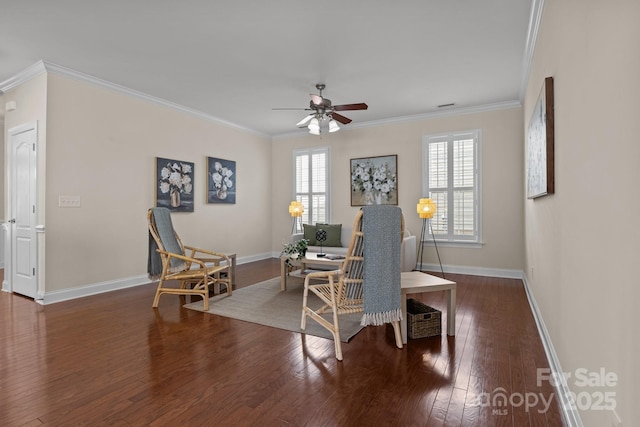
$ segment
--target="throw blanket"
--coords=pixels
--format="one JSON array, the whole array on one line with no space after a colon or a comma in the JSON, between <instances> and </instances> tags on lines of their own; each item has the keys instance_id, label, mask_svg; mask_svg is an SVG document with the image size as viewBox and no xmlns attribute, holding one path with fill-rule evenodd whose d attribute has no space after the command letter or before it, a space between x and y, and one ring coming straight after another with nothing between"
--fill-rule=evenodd
<instances>
[{"instance_id":1,"label":"throw blanket","mask_svg":"<svg viewBox=\"0 0 640 427\"><path fill-rule=\"evenodd\" d=\"M363 284L364 314L361 322L362 326L371 325L378 325L402 320L401 307L401 268L400 261L401 243L402 213L400 207L385 205L363 207L364 261L364 280Z\"/></svg>"},{"instance_id":2,"label":"throw blanket","mask_svg":"<svg viewBox=\"0 0 640 427\"><path fill-rule=\"evenodd\" d=\"M155 222L156 228L165 251L182 255L185 255L177 239L173 228L169 209L162 207L152 208L152 218ZM158 279L162 272L162 264L161 255L157 252L158 246L150 232L149 235L148 273L152 280ZM187 266L183 260L171 258L169 272L176 272L183 269Z\"/></svg>"}]
</instances>

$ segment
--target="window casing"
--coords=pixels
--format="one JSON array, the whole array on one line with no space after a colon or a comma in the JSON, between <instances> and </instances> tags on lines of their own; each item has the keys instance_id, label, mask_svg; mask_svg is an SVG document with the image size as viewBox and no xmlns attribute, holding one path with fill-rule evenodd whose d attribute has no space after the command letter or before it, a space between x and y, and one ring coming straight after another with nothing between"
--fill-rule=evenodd
<instances>
[{"instance_id":1,"label":"window casing","mask_svg":"<svg viewBox=\"0 0 640 427\"><path fill-rule=\"evenodd\" d=\"M330 173L329 162L330 156L329 147L293 150L293 158L294 182L293 184L294 192L293 198L303 203L304 211L302 218L302 223L311 224L319 222L324 223L330 222L329 214L330 210Z\"/></svg>"},{"instance_id":2,"label":"window casing","mask_svg":"<svg viewBox=\"0 0 640 427\"><path fill-rule=\"evenodd\" d=\"M431 229L437 241L442 241L454 243L481 243L481 220L480 216L481 184L480 156L481 150L481 134L479 130L424 136L423 141L423 194L433 199L437 205L437 212L431 220Z\"/></svg>"}]
</instances>

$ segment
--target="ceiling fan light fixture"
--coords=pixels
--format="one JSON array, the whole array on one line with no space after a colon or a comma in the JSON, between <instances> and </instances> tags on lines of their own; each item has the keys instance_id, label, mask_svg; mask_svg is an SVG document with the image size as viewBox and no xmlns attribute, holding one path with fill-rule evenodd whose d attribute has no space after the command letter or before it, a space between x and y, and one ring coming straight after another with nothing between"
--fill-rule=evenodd
<instances>
[{"instance_id":1,"label":"ceiling fan light fixture","mask_svg":"<svg viewBox=\"0 0 640 427\"><path fill-rule=\"evenodd\" d=\"M308 108L298 108L301 110L312 111L309 115L305 117L296 124L299 128L307 127L312 134L317 135L321 134L320 127L324 126L321 122L328 121L328 132L335 132L341 129L338 122L342 125L347 125L353 121L349 118L337 113L344 111L367 110L369 106L365 103L358 103L333 105L330 99L323 97L323 91L325 88L325 84L317 83L316 88L320 94L310 94L311 99ZM299 110L294 108L275 108L279 110Z\"/></svg>"},{"instance_id":2,"label":"ceiling fan light fixture","mask_svg":"<svg viewBox=\"0 0 640 427\"><path fill-rule=\"evenodd\" d=\"M319 127L319 122L318 118L314 117L310 122L308 126L309 130L312 131L314 130L319 131L320 125Z\"/></svg>"}]
</instances>

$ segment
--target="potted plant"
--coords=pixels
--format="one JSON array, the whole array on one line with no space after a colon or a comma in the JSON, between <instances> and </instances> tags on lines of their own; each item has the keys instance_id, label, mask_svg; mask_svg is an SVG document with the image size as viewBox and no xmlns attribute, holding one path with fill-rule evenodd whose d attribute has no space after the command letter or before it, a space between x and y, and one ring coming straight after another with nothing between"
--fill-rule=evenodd
<instances>
[{"instance_id":1,"label":"potted plant","mask_svg":"<svg viewBox=\"0 0 640 427\"><path fill-rule=\"evenodd\" d=\"M286 256L285 262L288 266L288 270L291 271L293 267L292 261L298 260L304 257L306 253L308 246L309 241L306 239L300 239L293 243L284 244L283 249L280 255L281 257Z\"/></svg>"}]
</instances>

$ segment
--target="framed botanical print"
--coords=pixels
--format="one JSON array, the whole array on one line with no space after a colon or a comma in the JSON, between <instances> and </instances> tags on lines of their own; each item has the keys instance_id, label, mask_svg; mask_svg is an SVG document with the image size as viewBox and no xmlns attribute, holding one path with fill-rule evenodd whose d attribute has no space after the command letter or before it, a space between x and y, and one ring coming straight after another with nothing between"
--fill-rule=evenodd
<instances>
[{"instance_id":1,"label":"framed botanical print","mask_svg":"<svg viewBox=\"0 0 640 427\"><path fill-rule=\"evenodd\" d=\"M168 207L171 211L184 212L194 212L194 188L193 184L194 166L193 162L188 162L157 157L156 160L156 206L161 207Z\"/></svg>"},{"instance_id":2,"label":"framed botanical print","mask_svg":"<svg viewBox=\"0 0 640 427\"><path fill-rule=\"evenodd\" d=\"M544 82L529 123L527 131L526 163L527 171L527 198L532 199L554 193L554 98L553 77L547 77Z\"/></svg>"},{"instance_id":3,"label":"framed botanical print","mask_svg":"<svg viewBox=\"0 0 640 427\"><path fill-rule=\"evenodd\" d=\"M236 162L234 161L211 157L207 158L207 168L208 172L207 177L208 182L207 199L207 203L218 203L235 204L236 200L237 183L236 176Z\"/></svg>"},{"instance_id":4,"label":"framed botanical print","mask_svg":"<svg viewBox=\"0 0 640 427\"><path fill-rule=\"evenodd\" d=\"M378 204L398 205L397 159L397 155L389 155L374 157L351 159L351 206L360 206Z\"/></svg>"}]
</instances>

